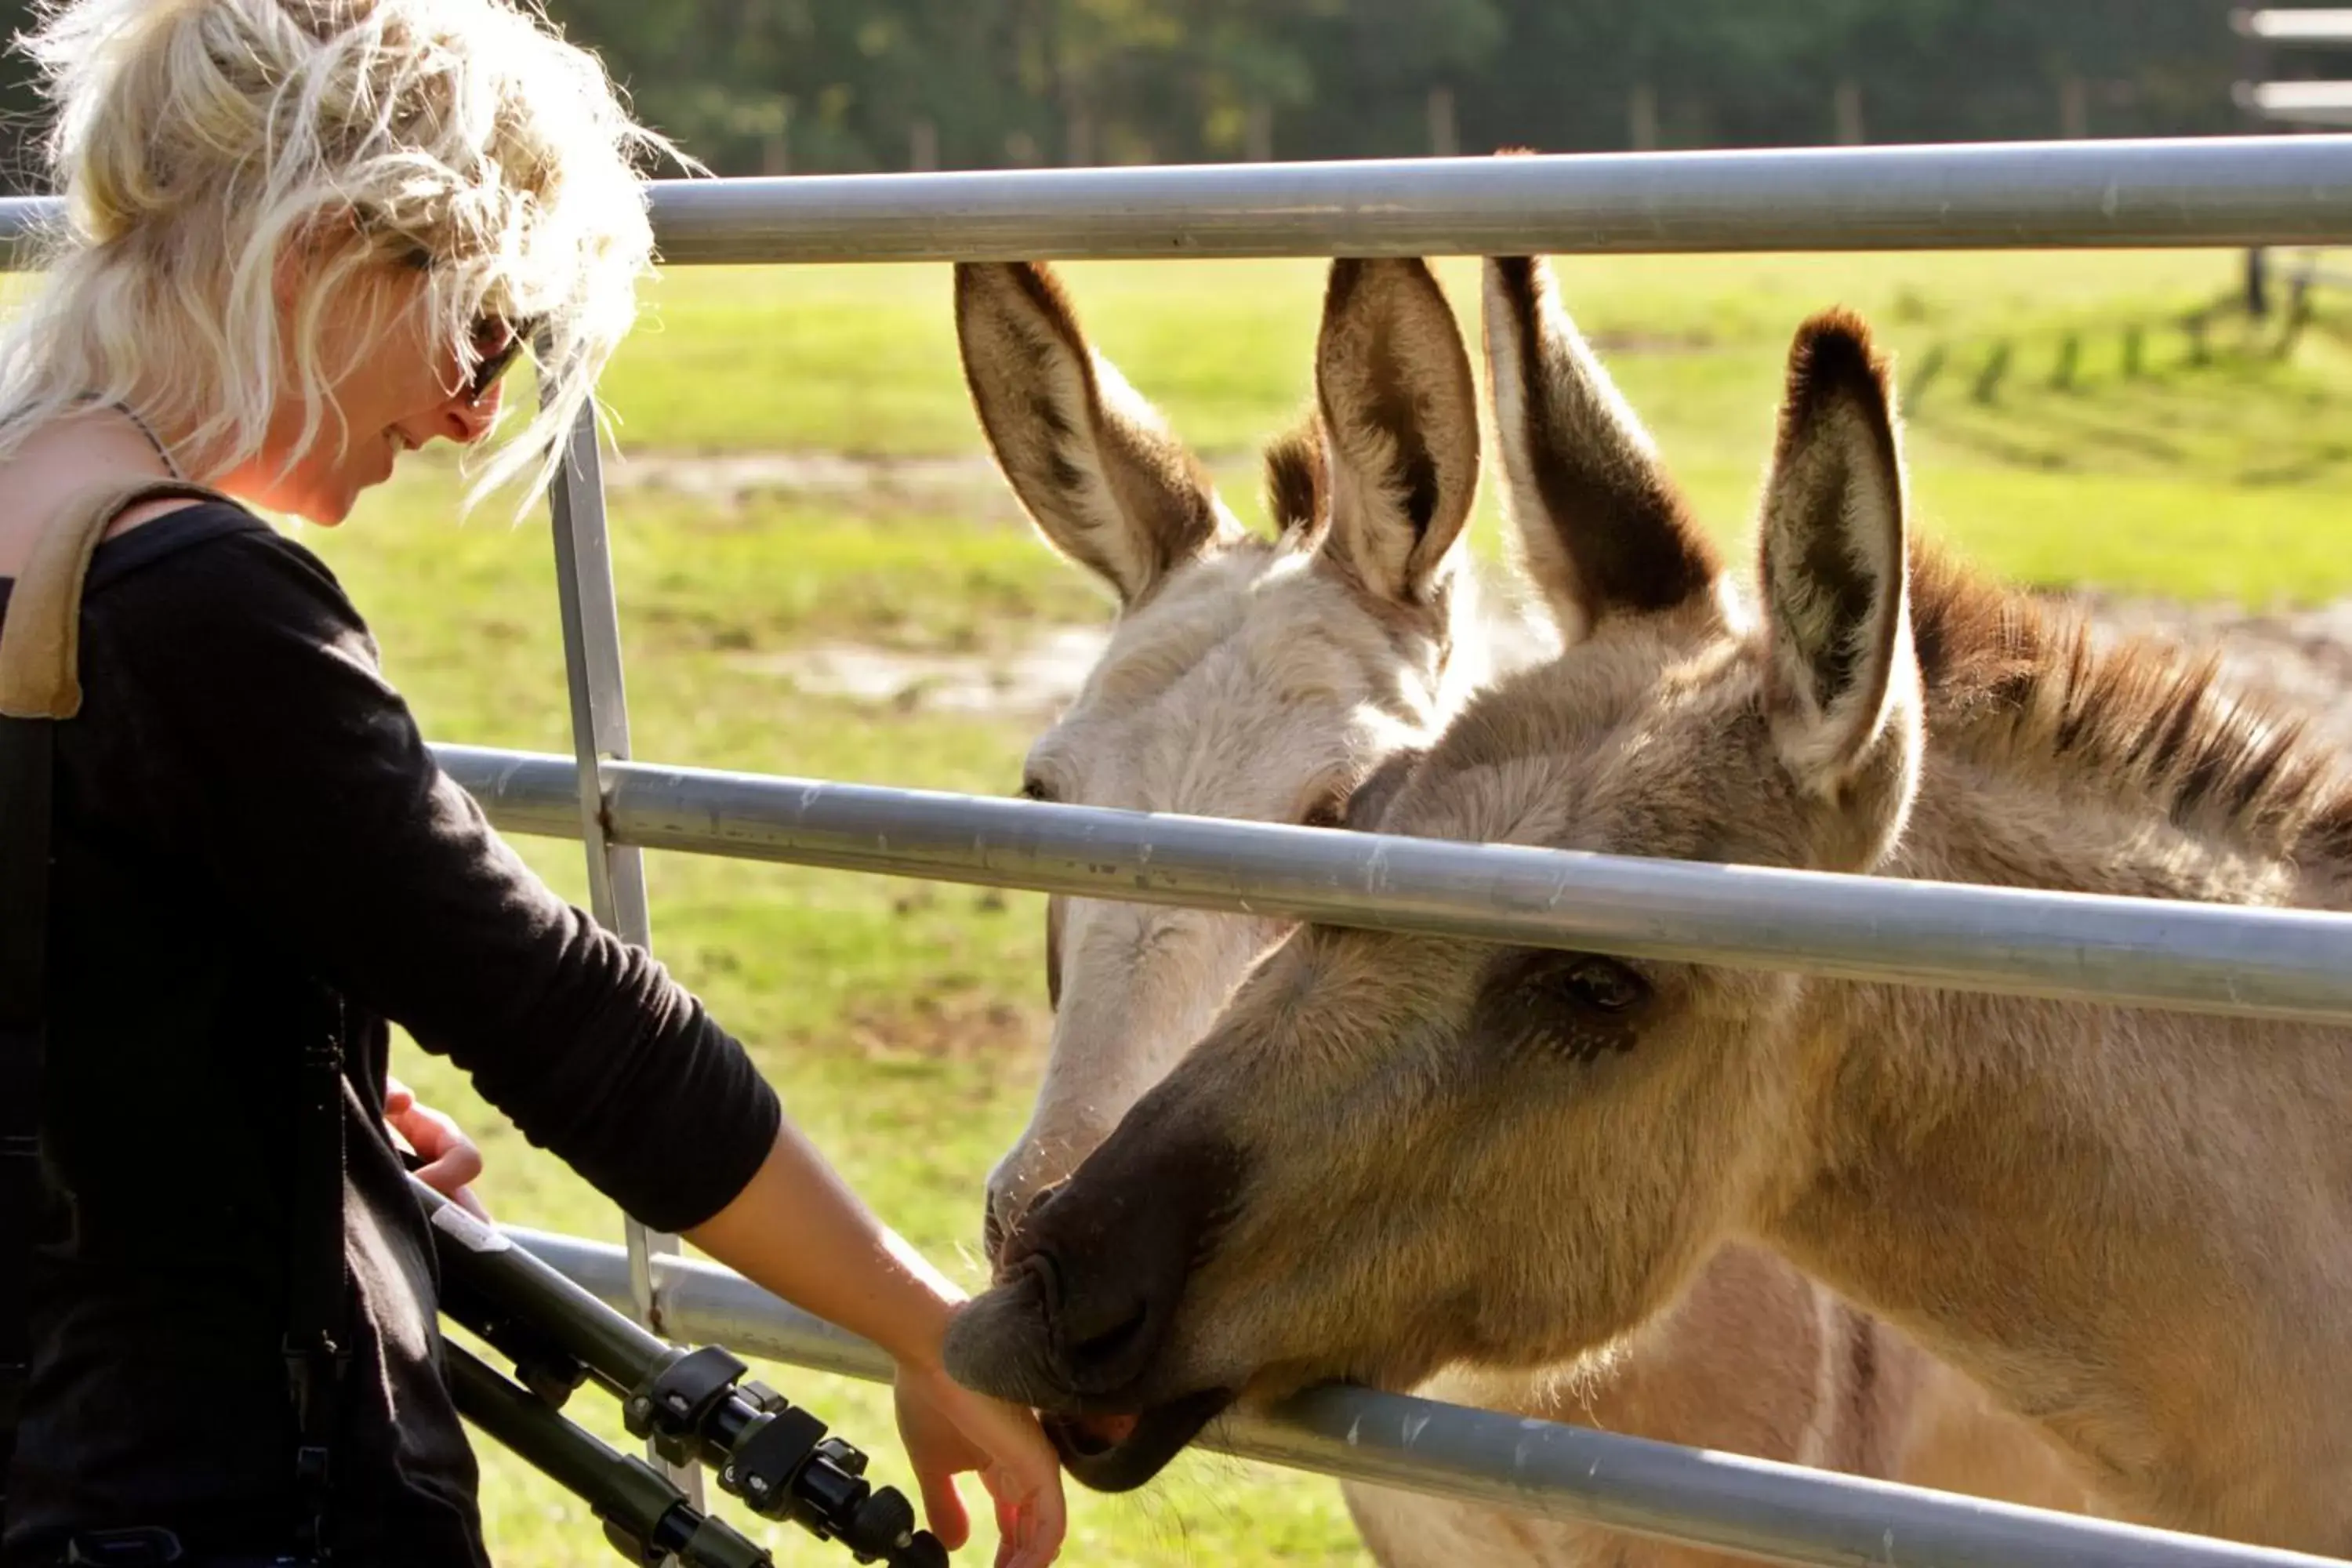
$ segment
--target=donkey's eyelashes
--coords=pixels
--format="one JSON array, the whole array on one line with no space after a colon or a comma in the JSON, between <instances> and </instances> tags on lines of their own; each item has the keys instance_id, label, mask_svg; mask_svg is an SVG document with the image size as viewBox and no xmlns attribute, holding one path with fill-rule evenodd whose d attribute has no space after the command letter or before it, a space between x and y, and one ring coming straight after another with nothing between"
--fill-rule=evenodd
<instances>
[{"instance_id":1,"label":"donkey's eyelashes","mask_svg":"<svg viewBox=\"0 0 2352 1568\"><path fill-rule=\"evenodd\" d=\"M1633 1049L1656 993L1651 981L1627 963L1598 954L1536 951L1507 954L1491 967L1475 1010L1473 1032L1496 1045L1506 1060L1565 1060L1580 1065Z\"/></svg>"},{"instance_id":2,"label":"donkey's eyelashes","mask_svg":"<svg viewBox=\"0 0 2352 1568\"><path fill-rule=\"evenodd\" d=\"M1566 1015L1629 1023L1643 1014L1655 994L1652 983L1630 964L1605 955L1548 952L1532 957L1518 973L1516 983L1522 988L1528 1005L1557 1016Z\"/></svg>"},{"instance_id":3,"label":"donkey's eyelashes","mask_svg":"<svg viewBox=\"0 0 2352 1568\"><path fill-rule=\"evenodd\" d=\"M1575 1005L1599 1014L1620 1015L1633 1012L1647 1001L1652 994L1649 984L1626 965L1607 958L1580 955L1549 976L1549 989Z\"/></svg>"}]
</instances>

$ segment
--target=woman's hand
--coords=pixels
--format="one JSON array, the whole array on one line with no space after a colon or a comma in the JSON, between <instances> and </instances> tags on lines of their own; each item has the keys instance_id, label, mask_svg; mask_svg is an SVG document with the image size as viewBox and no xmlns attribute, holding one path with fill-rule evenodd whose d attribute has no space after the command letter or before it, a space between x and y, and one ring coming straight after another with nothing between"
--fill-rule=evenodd
<instances>
[{"instance_id":1,"label":"woman's hand","mask_svg":"<svg viewBox=\"0 0 2352 1568\"><path fill-rule=\"evenodd\" d=\"M953 1477L961 1471L975 1470L994 1501L1000 1541L996 1568L1045 1568L1058 1553L1066 1526L1058 1458L1031 1412L974 1393L953 1382L937 1363L901 1363L896 1380L897 1412L902 1441L919 1480L929 1529L952 1551L968 1540L970 1521Z\"/></svg>"},{"instance_id":2,"label":"woman's hand","mask_svg":"<svg viewBox=\"0 0 2352 1568\"><path fill-rule=\"evenodd\" d=\"M387 1124L406 1141L425 1163L414 1173L422 1182L487 1223L491 1217L467 1184L479 1177L485 1165L478 1148L446 1115L418 1103L412 1091L397 1080L387 1079L384 1111Z\"/></svg>"},{"instance_id":3,"label":"woman's hand","mask_svg":"<svg viewBox=\"0 0 2352 1568\"><path fill-rule=\"evenodd\" d=\"M796 1129L785 1122L761 1169L719 1213L685 1233L697 1245L765 1289L885 1348L898 1363L898 1410L902 1438L917 1473L930 1528L951 1551L969 1538L969 1521L953 1477L975 1469L995 1500L1001 1535L999 1568L1044 1568L1058 1552L1065 1531L1065 1505L1057 1458L1031 1413L987 1399L954 1384L942 1367L942 1348L947 1327L963 1294L903 1239L878 1223Z\"/></svg>"}]
</instances>

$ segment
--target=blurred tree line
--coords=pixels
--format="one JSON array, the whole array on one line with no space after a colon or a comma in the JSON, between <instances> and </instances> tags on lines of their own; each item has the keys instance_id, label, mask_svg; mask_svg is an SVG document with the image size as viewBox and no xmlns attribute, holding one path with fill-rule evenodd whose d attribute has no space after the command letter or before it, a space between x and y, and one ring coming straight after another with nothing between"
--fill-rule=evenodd
<instances>
[{"instance_id":1,"label":"blurred tree line","mask_svg":"<svg viewBox=\"0 0 2352 1568\"><path fill-rule=\"evenodd\" d=\"M599 50L646 116L721 174L1415 154L1523 145L1550 151L2214 132L2240 129L2228 92L2240 63L2225 0L541 0L571 37ZM32 110L21 58L10 56L0 110L21 138ZM0 21L13 33L31 8L26 0L0 0Z\"/></svg>"},{"instance_id":2,"label":"blurred tree line","mask_svg":"<svg viewBox=\"0 0 2352 1568\"><path fill-rule=\"evenodd\" d=\"M2239 127L2228 91L2239 63L2225 0L546 0L573 37L598 47L646 113L722 173L1395 155L1526 145L1551 151L2226 132Z\"/></svg>"}]
</instances>

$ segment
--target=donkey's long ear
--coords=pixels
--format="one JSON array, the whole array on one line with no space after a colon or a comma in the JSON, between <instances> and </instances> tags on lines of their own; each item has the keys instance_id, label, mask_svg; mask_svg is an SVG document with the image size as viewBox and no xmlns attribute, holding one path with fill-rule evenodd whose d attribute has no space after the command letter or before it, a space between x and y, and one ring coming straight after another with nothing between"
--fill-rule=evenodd
<instances>
[{"instance_id":1,"label":"donkey's long ear","mask_svg":"<svg viewBox=\"0 0 2352 1568\"><path fill-rule=\"evenodd\" d=\"M1567 643L1574 644L1612 615L1661 612L1718 593L1722 571L1717 556L1657 458L1652 441L1573 325L1545 263L1524 258L1489 259L1485 268L1484 338L1507 512L1514 525L1521 567L1542 593Z\"/></svg>"},{"instance_id":2,"label":"donkey's long ear","mask_svg":"<svg viewBox=\"0 0 2352 1568\"><path fill-rule=\"evenodd\" d=\"M1862 321L1841 311L1808 321L1792 344L1776 451L1763 501L1760 532L1762 596L1766 610L1766 701L1782 762L1812 794L1830 801L1901 815L1906 805L1919 742L1919 681L1909 623L1905 486L1889 378ZM1890 821L1864 828L1867 836L1896 826Z\"/></svg>"},{"instance_id":3,"label":"donkey's long ear","mask_svg":"<svg viewBox=\"0 0 2352 1568\"><path fill-rule=\"evenodd\" d=\"M1422 261L1340 259L1331 267L1316 359L1317 398L1326 450L1331 519L1323 551L1374 595L1411 606L1434 606L1475 500L1480 455L1475 384L1455 320L1433 276Z\"/></svg>"},{"instance_id":4,"label":"donkey's long ear","mask_svg":"<svg viewBox=\"0 0 2352 1568\"><path fill-rule=\"evenodd\" d=\"M1131 605L1174 568L1239 529L1225 514L1197 459L1169 432L1160 417L1086 341L1057 279L1042 264L960 264L955 269L955 314L963 368L975 407L1001 469L1035 522L1054 547L1108 582L1124 605Z\"/></svg>"}]
</instances>

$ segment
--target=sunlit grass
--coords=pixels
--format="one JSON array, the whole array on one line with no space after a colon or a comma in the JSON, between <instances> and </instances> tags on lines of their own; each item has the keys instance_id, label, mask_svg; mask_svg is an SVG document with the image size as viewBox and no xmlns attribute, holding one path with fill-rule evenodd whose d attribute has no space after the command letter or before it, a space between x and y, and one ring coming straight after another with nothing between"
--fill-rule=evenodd
<instances>
[{"instance_id":1,"label":"sunlit grass","mask_svg":"<svg viewBox=\"0 0 2352 1568\"><path fill-rule=\"evenodd\" d=\"M1841 303L1867 313L1910 391L1910 456L1922 524L1997 574L2051 585L2076 578L2126 591L2303 602L2352 590L2352 300L2321 299L2322 319L2284 360L2270 355L2277 333L2222 319L2209 331L2203 360L2182 321L2235 287L2235 252L2028 255L1607 258L1557 262L1565 297L1710 522L1728 536L1745 528L1790 331L1811 310ZM955 355L947 268L903 267L680 269L650 291L656 324L626 347L608 383L626 449L817 450L885 456L983 455ZM1077 263L1063 268L1090 334L1197 448L1238 460L1307 405L1322 262ZM1478 322L1476 264L1454 258L1439 268L1474 343ZM2010 366L1980 402L1977 384L1997 351ZM1231 500L1246 514L1256 503L1245 463ZM2126 342L2137 333L2137 366L2126 369Z\"/></svg>"}]
</instances>

